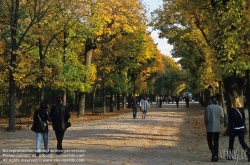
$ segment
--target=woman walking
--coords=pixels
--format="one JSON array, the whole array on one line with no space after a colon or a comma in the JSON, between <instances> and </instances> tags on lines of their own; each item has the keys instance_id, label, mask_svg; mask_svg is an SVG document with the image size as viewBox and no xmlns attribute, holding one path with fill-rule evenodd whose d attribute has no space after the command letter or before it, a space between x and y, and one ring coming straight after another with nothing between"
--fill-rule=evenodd
<instances>
[{"instance_id":1,"label":"woman walking","mask_svg":"<svg viewBox=\"0 0 250 165\"><path fill-rule=\"evenodd\" d=\"M141 99L140 103L142 114L142 118L146 119L145 118L149 108L151 107L148 101L147 100L146 96L143 96L143 99Z\"/></svg>"},{"instance_id":2,"label":"woman walking","mask_svg":"<svg viewBox=\"0 0 250 165\"><path fill-rule=\"evenodd\" d=\"M229 114L229 124L230 130L229 128L230 133L229 140L229 153L231 153L229 157L228 155L228 160L232 160L232 155L234 147L234 141L236 136L238 136L239 141L246 154L248 158L248 162L250 162L250 149L247 144L246 144L244 139L245 131L245 117L244 108L242 104L240 103L239 98L233 98L232 103L232 105Z\"/></svg>"},{"instance_id":3,"label":"woman walking","mask_svg":"<svg viewBox=\"0 0 250 165\"><path fill-rule=\"evenodd\" d=\"M42 137L43 139L45 151L47 153L49 153L48 142L48 120L49 120L48 105L46 100L45 100L40 103L40 108L38 109L34 112L33 121L33 125L31 129L33 131L36 133L36 156L39 156L40 151L41 153L40 146Z\"/></svg>"}]
</instances>

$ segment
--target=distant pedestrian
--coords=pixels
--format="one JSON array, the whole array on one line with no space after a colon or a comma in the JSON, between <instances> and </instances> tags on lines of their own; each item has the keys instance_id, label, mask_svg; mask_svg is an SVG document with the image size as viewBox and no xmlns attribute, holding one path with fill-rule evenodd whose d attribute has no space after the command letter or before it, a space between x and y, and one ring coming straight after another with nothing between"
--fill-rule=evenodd
<instances>
[{"instance_id":1,"label":"distant pedestrian","mask_svg":"<svg viewBox=\"0 0 250 165\"><path fill-rule=\"evenodd\" d=\"M237 135L239 140L239 141L246 154L248 157L248 162L250 162L250 149L247 144L246 144L244 139L245 131L245 115L243 105L240 103L239 98L233 98L232 100L232 104L231 108L229 112L229 130L230 134L229 139L229 153L233 154L234 144L234 140ZM232 155L228 157L228 160L232 160Z\"/></svg>"},{"instance_id":2,"label":"distant pedestrian","mask_svg":"<svg viewBox=\"0 0 250 165\"><path fill-rule=\"evenodd\" d=\"M189 108L189 100L190 102L189 97L187 94L185 98L186 108Z\"/></svg>"},{"instance_id":3,"label":"distant pedestrian","mask_svg":"<svg viewBox=\"0 0 250 165\"><path fill-rule=\"evenodd\" d=\"M159 96L157 94L156 99L156 106L158 109L159 105Z\"/></svg>"},{"instance_id":4,"label":"distant pedestrian","mask_svg":"<svg viewBox=\"0 0 250 165\"><path fill-rule=\"evenodd\" d=\"M170 104L171 99L172 99L170 95L168 97L168 104Z\"/></svg>"},{"instance_id":5,"label":"distant pedestrian","mask_svg":"<svg viewBox=\"0 0 250 165\"><path fill-rule=\"evenodd\" d=\"M159 102L159 108L161 108L162 107L163 99L164 98L160 97Z\"/></svg>"},{"instance_id":6,"label":"distant pedestrian","mask_svg":"<svg viewBox=\"0 0 250 165\"><path fill-rule=\"evenodd\" d=\"M55 153L59 154L63 153L62 143L64 136L64 134L67 128L67 123L70 117L70 114L67 108L67 107L62 104L62 99L61 97L57 97L56 100L56 105L51 108L50 116L52 123L53 129L55 132L56 137L57 141L57 152Z\"/></svg>"},{"instance_id":7,"label":"distant pedestrian","mask_svg":"<svg viewBox=\"0 0 250 165\"><path fill-rule=\"evenodd\" d=\"M48 142L48 121L50 120L48 110L48 104L46 100L45 100L41 102L40 105L39 109L35 110L33 117L33 124L31 130L35 132L36 134L36 156L39 156L39 154L41 151L40 146L42 137L44 145L45 153L49 153Z\"/></svg>"},{"instance_id":8,"label":"distant pedestrian","mask_svg":"<svg viewBox=\"0 0 250 165\"><path fill-rule=\"evenodd\" d=\"M223 110L221 106L217 105L216 97L215 96L211 96L210 98L210 102L211 104L205 108L204 117L204 122L206 127L207 135L207 140L209 148L212 154L211 162L217 162L218 160L218 154L219 142L220 126L224 119L224 115Z\"/></svg>"},{"instance_id":9,"label":"distant pedestrian","mask_svg":"<svg viewBox=\"0 0 250 165\"><path fill-rule=\"evenodd\" d=\"M135 119L137 115L137 100L135 96L132 96L131 104L132 106L133 118Z\"/></svg>"},{"instance_id":10,"label":"distant pedestrian","mask_svg":"<svg viewBox=\"0 0 250 165\"><path fill-rule=\"evenodd\" d=\"M180 99L179 96L176 96L175 99L176 105L178 109Z\"/></svg>"},{"instance_id":11,"label":"distant pedestrian","mask_svg":"<svg viewBox=\"0 0 250 165\"><path fill-rule=\"evenodd\" d=\"M146 96L143 96L143 99L141 99L140 104L142 112L142 118L146 119L145 118L147 113L150 107L151 107L146 98Z\"/></svg>"}]
</instances>

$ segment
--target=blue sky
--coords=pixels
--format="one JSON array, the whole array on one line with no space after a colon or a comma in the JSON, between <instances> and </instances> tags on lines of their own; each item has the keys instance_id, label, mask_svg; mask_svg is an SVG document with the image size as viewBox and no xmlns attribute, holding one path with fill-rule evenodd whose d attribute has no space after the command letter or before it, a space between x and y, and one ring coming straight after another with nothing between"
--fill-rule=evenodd
<instances>
[{"instance_id":1,"label":"blue sky","mask_svg":"<svg viewBox=\"0 0 250 165\"><path fill-rule=\"evenodd\" d=\"M165 55L171 56L170 51L172 50L172 46L167 43L167 39L159 39L158 37L158 33L157 31L153 31L151 34L151 35L155 42L156 43L158 44L158 48L161 52L162 53ZM149 9L149 11L148 15L150 16L150 12L151 12L156 9L160 7L162 3L162 1L160 0L143 0L143 1L145 4L147 9Z\"/></svg>"}]
</instances>

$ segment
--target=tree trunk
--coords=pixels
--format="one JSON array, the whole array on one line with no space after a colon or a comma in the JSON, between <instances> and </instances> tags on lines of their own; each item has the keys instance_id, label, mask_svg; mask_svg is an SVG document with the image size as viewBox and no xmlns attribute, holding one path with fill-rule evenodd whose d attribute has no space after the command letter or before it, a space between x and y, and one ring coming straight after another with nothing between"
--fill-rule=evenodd
<instances>
[{"instance_id":1,"label":"tree trunk","mask_svg":"<svg viewBox=\"0 0 250 165\"><path fill-rule=\"evenodd\" d=\"M120 95L121 94L117 93L117 98L116 96L117 100L117 110L120 110Z\"/></svg>"},{"instance_id":2,"label":"tree trunk","mask_svg":"<svg viewBox=\"0 0 250 165\"><path fill-rule=\"evenodd\" d=\"M15 94L16 94L15 90L16 92L16 87L15 82L13 78L12 73L10 74L9 87L10 96L9 101L10 102L9 105L10 103L9 109L10 107L9 112L9 126L8 131L13 132L15 131L15 109L16 111L15 104L16 99Z\"/></svg>"},{"instance_id":3,"label":"tree trunk","mask_svg":"<svg viewBox=\"0 0 250 165\"><path fill-rule=\"evenodd\" d=\"M51 93L52 91L52 95L51 100L52 104L55 104L56 102L56 93L54 89L52 89Z\"/></svg>"},{"instance_id":4,"label":"tree trunk","mask_svg":"<svg viewBox=\"0 0 250 165\"><path fill-rule=\"evenodd\" d=\"M92 93L92 114L94 114L95 104L95 99L96 89L94 89Z\"/></svg>"},{"instance_id":5,"label":"tree trunk","mask_svg":"<svg viewBox=\"0 0 250 165\"><path fill-rule=\"evenodd\" d=\"M85 66L90 66L92 57L92 50L96 48L95 42L90 38L88 38L86 39L85 48ZM80 117L84 116L85 112L85 97L86 93L84 92L82 93L81 94L79 102L78 117Z\"/></svg>"},{"instance_id":6,"label":"tree trunk","mask_svg":"<svg viewBox=\"0 0 250 165\"><path fill-rule=\"evenodd\" d=\"M79 108L78 112L77 117L83 117L85 113L85 93L80 93L79 102Z\"/></svg>"},{"instance_id":7,"label":"tree trunk","mask_svg":"<svg viewBox=\"0 0 250 165\"><path fill-rule=\"evenodd\" d=\"M39 103L40 105L41 101L45 99L45 87L44 86L40 89L40 94Z\"/></svg>"},{"instance_id":8,"label":"tree trunk","mask_svg":"<svg viewBox=\"0 0 250 165\"><path fill-rule=\"evenodd\" d=\"M16 95L16 85L13 74L14 74L16 66L16 56L17 56L16 52L19 48L19 46L17 44L17 32L18 26L17 28L19 16L19 0L13 1L15 0L12 0L11 3L11 7L10 11L11 19L10 25L11 35L11 53L10 64L11 68L9 71L9 94L10 92L9 101L9 124L8 131L13 132L15 131L15 115L16 107L15 109Z\"/></svg>"},{"instance_id":9,"label":"tree trunk","mask_svg":"<svg viewBox=\"0 0 250 165\"><path fill-rule=\"evenodd\" d=\"M222 106L224 113L224 127L227 127L228 125L228 116L227 109L225 103L224 95L222 81L219 81L219 90L221 98L220 99L220 105Z\"/></svg>"},{"instance_id":10,"label":"tree trunk","mask_svg":"<svg viewBox=\"0 0 250 165\"><path fill-rule=\"evenodd\" d=\"M106 109L106 97L104 84L104 80L103 78L103 82L102 86L103 84L102 94L103 94L102 98L103 106L103 111L105 115Z\"/></svg>"},{"instance_id":11,"label":"tree trunk","mask_svg":"<svg viewBox=\"0 0 250 165\"><path fill-rule=\"evenodd\" d=\"M111 91L110 96L110 112L113 112L114 105L113 104L113 93Z\"/></svg>"},{"instance_id":12,"label":"tree trunk","mask_svg":"<svg viewBox=\"0 0 250 165\"><path fill-rule=\"evenodd\" d=\"M123 94L123 102L122 100L123 104L123 110L126 110L127 104L126 104L127 102L127 98L126 94Z\"/></svg>"},{"instance_id":13,"label":"tree trunk","mask_svg":"<svg viewBox=\"0 0 250 165\"><path fill-rule=\"evenodd\" d=\"M67 106L67 90L65 88L62 92L63 98L62 96L63 101L63 105L66 106Z\"/></svg>"}]
</instances>

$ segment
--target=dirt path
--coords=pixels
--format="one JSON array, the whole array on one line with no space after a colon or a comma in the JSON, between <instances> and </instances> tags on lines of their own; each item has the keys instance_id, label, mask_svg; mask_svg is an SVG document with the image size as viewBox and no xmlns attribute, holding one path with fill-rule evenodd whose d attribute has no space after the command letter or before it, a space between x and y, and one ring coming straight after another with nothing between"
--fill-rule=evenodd
<instances>
[{"instance_id":1,"label":"dirt path","mask_svg":"<svg viewBox=\"0 0 250 165\"><path fill-rule=\"evenodd\" d=\"M107 165L105 164L114 165L191 165L198 164L211 165L210 160L211 156L208 149L205 130L203 122L203 108L197 103L191 103L190 108L186 109L184 103L181 103L179 108L176 108L175 104L163 104L163 108L157 108L153 105L145 120L141 118L141 112L138 113L137 119L132 119L132 112L98 120L87 122L73 122L72 126L66 131L63 146L66 152L59 156L53 152L56 147L56 139L53 131L49 131L49 146L52 152L49 156L42 154L37 158L30 150L34 150L35 144L35 135L32 131L25 129L11 133L0 129L0 164L8 165L11 164L23 164L27 165L32 164L64 165L68 164ZM232 161L228 161L222 158L219 162L214 164L247 164L246 160ZM220 136L220 151L227 149L228 137ZM10 161L19 161L19 163L13 163ZM237 139L235 145L238 146ZM11 153L15 151L20 153Z\"/></svg>"}]
</instances>

